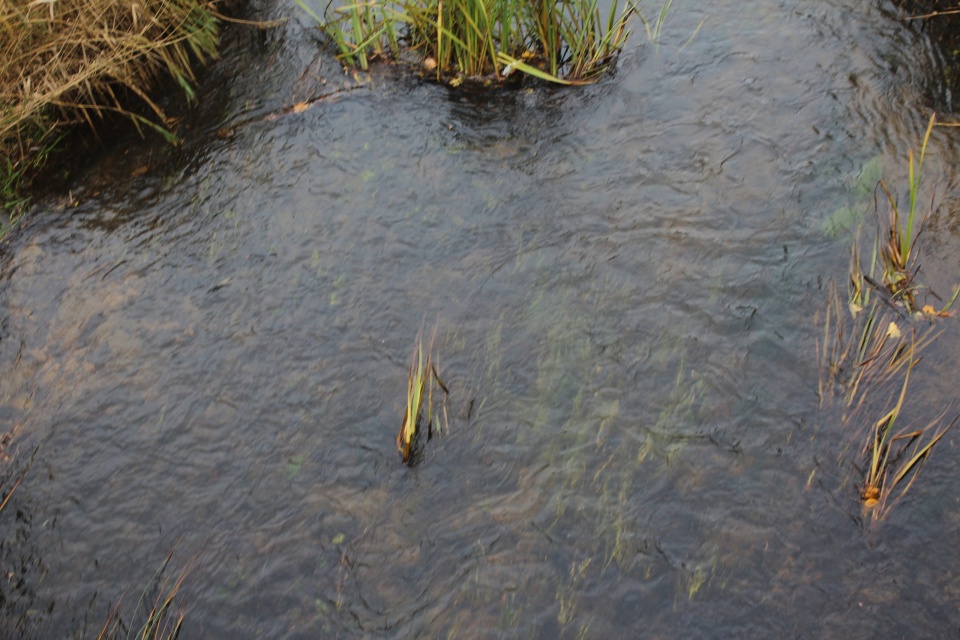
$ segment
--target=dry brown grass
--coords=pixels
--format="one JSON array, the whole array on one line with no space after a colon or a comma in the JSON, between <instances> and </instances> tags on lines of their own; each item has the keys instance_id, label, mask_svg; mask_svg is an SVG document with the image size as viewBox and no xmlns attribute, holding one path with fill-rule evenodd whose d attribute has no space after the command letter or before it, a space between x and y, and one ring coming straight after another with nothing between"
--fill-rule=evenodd
<instances>
[{"instance_id":1,"label":"dry brown grass","mask_svg":"<svg viewBox=\"0 0 960 640\"><path fill-rule=\"evenodd\" d=\"M0 4L0 140L0 152L6 159L9 172L33 155L52 132L64 125L85 121L91 123L106 112L120 112L130 117L137 126L144 125L166 132L167 117L148 92L162 73L173 77L192 98L193 64L215 57L218 34L218 17L214 11L220 0L3 0ZM130 93L141 100L149 117L131 111Z\"/></svg>"}]
</instances>

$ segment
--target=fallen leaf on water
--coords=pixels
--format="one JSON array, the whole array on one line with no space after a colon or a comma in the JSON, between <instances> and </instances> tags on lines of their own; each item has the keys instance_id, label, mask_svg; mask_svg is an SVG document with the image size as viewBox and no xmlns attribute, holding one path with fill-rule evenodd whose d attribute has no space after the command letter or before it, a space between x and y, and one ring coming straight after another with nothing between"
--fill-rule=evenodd
<instances>
[{"instance_id":1,"label":"fallen leaf on water","mask_svg":"<svg viewBox=\"0 0 960 640\"><path fill-rule=\"evenodd\" d=\"M901 333L896 323L894 322L890 322L887 332L887 336L894 339L901 337Z\"/></svg>"},{"instance_id":2,"label":"fallen leaf on water","mask_svg":"<svg viewBox=\"0 0 960 640\"><path fill-rule=\"evenodd\" d=\"M293 113L301 113L305 111L310 107L310 103L306 102L301 102L293 105Z\"/></svg>"}]
</instances>

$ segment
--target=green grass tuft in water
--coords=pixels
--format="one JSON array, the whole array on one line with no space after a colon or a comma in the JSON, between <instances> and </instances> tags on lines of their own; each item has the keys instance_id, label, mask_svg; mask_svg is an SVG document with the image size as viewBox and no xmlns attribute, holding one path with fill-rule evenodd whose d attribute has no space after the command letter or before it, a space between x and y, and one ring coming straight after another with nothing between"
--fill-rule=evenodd
<instances>
[{"instance_id":1,"label":"green grass tuft in water","mask_svg":"<svg viewBox=\"0 0 960 640\"><path fill-rule=\"evenodd\" d=\"M412 465L416 459L416 450L424 419L424 408L426 408L426 425L429 438L435 425L439 433L442 429L441 424L448 424L446 405L446 397L450 391L439 375L433 354L436 332L435 328L425 351L422 336L418 337L417 346L412 357L408 376L405 411L402 424L396 438L397 447L404 463ZM440 406L443 418L441 423L439 414L435 417L436 404L434 398L434 391L439 395L442 391L444 399Z\"/></svg>"},{"instance_id":2,"label":"green grass tuft in water","mask_svg":"<svg viewBox=\"0 0 960 640\"><path fill-rule=\"evenodd\" d=\"M622 7L619 0L613 0L606 16L601 13L597 0L586 0L522 2L518 0L423 0L403 2L376 0L352 3L329 9L322 17L303 0L294 1L317 21L336 47L340 59L347 65L367 69L372 59L398 60L411 55L426 73L455 86L467 80L500 84L517 74L567 86L594 82L611 68L630 35L629 22L636 16L642 21L652 42L659 41L671 1L667 1L652 22L644 19L635 0L628 0Z\"/></svg>"}]
</instances>

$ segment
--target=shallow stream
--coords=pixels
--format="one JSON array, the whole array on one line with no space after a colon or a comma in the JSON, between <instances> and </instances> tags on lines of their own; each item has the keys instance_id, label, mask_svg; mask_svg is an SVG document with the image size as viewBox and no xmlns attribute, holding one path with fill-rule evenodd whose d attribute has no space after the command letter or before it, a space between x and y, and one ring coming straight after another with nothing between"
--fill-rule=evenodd
<instances>
[{"instance_id":1,"label":"shallow stream","mask_svg":"<svg viewBox=\"0 0 960 640\"><path fill-rule=\"evenodd\" d=\"M232 28L223 60L207 72L179 150L133 140L90 163L69 192L42 201L0 256L0 423L16 428L7 475L38 447L37 460L0 517L2 634L12 637L94 637L116 601L127 615L166 554L176 548L170 570L190 569L179 601L187 607L183 638L451 637L584 638L801 637L949 637L960 631L960 473L956 473L960 432L947 434L904 501L877 527L861 512L849 443L835 410L819 401L818 324L832 279L845 286L852 235L842 225L844 210L873 218L873 183L880 175L905 194L907 150L919 145L932 108L953 104L936 52L920 30L897 20L893 6L858 0L675 1L658 48L638 28L615 73L593 87L469 93L435 85L388 66L351 78L319 50L314 29L292 3L261 1L247 18L293 17L270 33ZM960 279L959 130L936 129L924 168L924 199L937 199L924 237L923 278L941 295ZM409 361L419 331L435 327L440 371L449 387L447 431L429 442L417 467L402 466L393 440L401 422ZM923 422L955 401L960 344L955 318L916 370L910 414ZM339 91L302 112L271 117L292 104Z\"/></svg>"}]
</instances>

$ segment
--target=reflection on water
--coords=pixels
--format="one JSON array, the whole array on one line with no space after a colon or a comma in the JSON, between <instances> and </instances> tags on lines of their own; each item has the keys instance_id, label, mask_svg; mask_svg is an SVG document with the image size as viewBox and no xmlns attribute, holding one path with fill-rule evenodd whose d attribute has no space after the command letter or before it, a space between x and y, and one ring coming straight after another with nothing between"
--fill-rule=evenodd
<instances>
[{"instance_id":1,"label":"reflection on water","mask_svg":"<svg viewBox=\"0 0 960 640\"><path fill-rule=\"evenodd\" d=\"M613 77L594 87L465 94L378 69L356 90L297 115L261 118L310 94L302 70L328 87L349 83L296 19L244 52L211 71L210 94L192 127L196 142L165 160L94 165L78 207L39 213L8 249L3 269L0 356L8 373L0 382L4 416L25 421L22 446L40 444L44 472L31 474L0 519L5 563L28 577L3 589L7 611L30 611L30 634L64 636L96 625L122 593L139 591L178 540L184 557L199 556L182 596L190 603L184 637L624 637L794 636L935 635L956 627L956 558L942 551L953 528L957 480L949 470L950 440L932 460L916 492L879 532L865 530L834 450L844 439L818 405L815 312L826 301L824 283L845 273L850 240L827 222L851 203L861 168L873 162L895 181L927 118L914 91L882 62L917 39L881 12L853 3L800 2L676 6L658 54L638 40ZM438 355L451 392L451 432L429 442L423 463L411 470L398 463L393 438L400 424L408 355L421 325L438 319ZM925 167L933 184L949 184L957 153L943 130ZM925 359L935 394L956 342L944 337L944 350ZM941 256L956 242L949 219L934 220ZM923 75L925 60L906 55L905 68ZM227 140L214 132L244 121Z\"/></svg>"}]
</instances>

